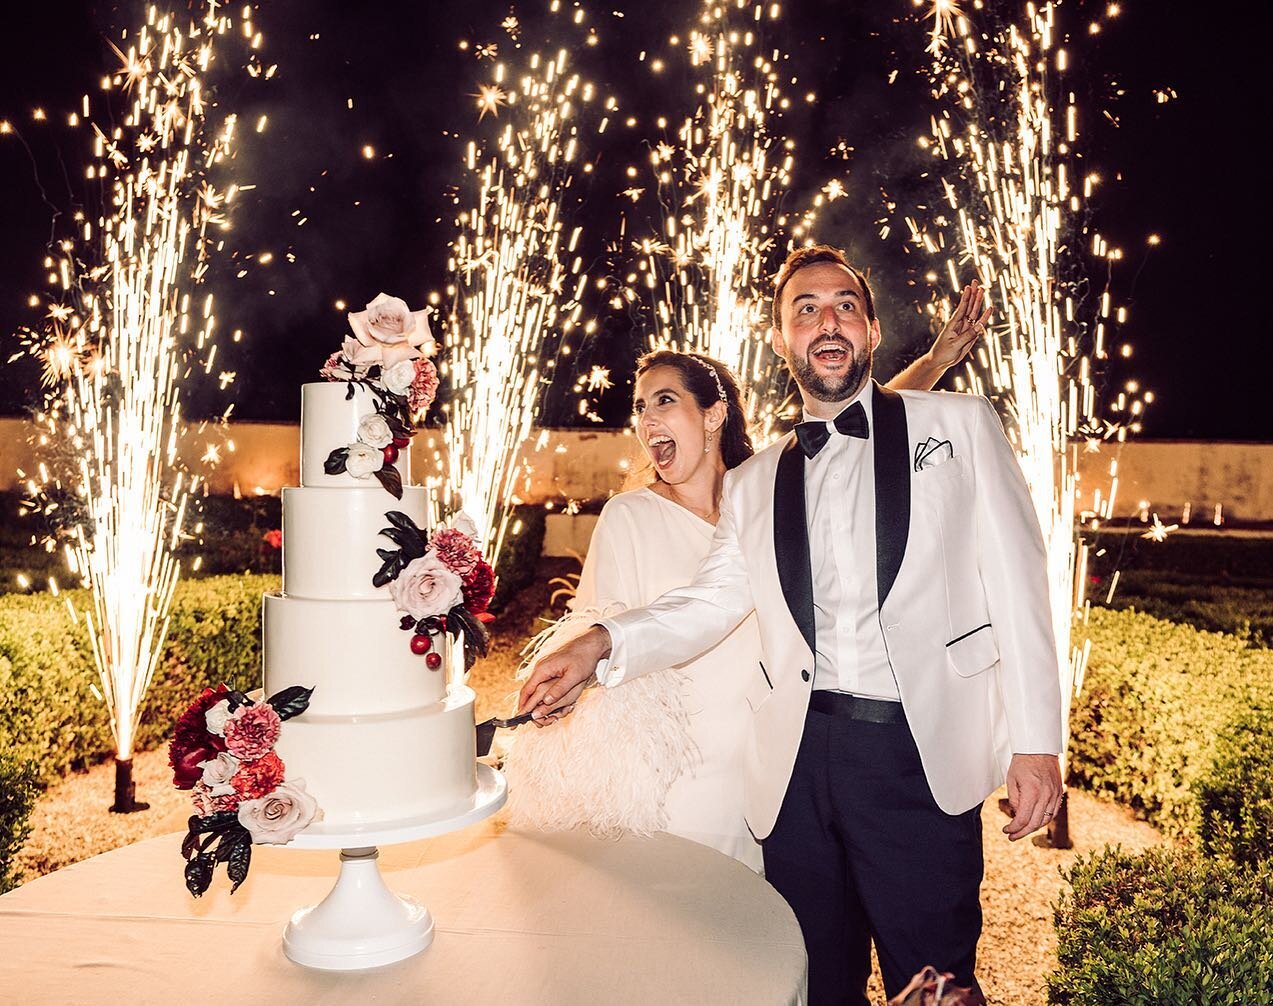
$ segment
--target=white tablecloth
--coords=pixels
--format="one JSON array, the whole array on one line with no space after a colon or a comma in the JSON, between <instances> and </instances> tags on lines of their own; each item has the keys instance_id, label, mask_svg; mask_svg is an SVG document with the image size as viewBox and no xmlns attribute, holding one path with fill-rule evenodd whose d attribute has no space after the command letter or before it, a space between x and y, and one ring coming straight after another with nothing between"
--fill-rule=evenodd
<instances>
[{"instance_id":1,"label":"white tablecloth","mask_svg":"<svg viewBox=\"0 0 1273 1006\"><path fill-rule=\"evenodd\" d=\"M606 841L576 833L547 835L504 831L488 822L442 838L381 849L380 868L389 888L427 904L437 924L433 945L412 959L356 974L303 969L283 957L280 935L292 911L323 899L338 872L338 853L256 847L249 879L232 898L222 871L205 897L194 901L184 889L179 835L164 836L105 854L30 882L0 899L0 1003L192 1004L291 1003L586 1004L658 1003L791 1004L804 999L805 955L797 922L777 892L743 866L705 847L667 835Z\"/></svg>"}]
</instances>

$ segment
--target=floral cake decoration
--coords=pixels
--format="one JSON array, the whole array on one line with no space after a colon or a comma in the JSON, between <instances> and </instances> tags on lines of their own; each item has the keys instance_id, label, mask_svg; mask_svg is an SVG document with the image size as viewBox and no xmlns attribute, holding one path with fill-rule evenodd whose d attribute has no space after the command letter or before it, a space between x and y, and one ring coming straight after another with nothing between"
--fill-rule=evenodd
<instances>
[{"instance_id":1,"label":"floral cake decoration","mask_svg":"<svg viewBox=\"0 0 1273 1006\"><path fill-rule=\"evenodd\" d=\"M328 475L347 473L358 479L376 478L395 498L402 499L402 481L394 464L414 434L413 415L424 413L433 402L438 388L438 372L429 357L437 353L437 345L428 326L427 311L412 311L402 299L381 293L361 311L347 315L353 335L346 336L340 350L329 357L320 372L324 379L348 383L347 399L353 397L358 386L368 389L375 401L376 412L361 419L355 442L332 450L323 466Z\"/></svg>"}]
</instances>

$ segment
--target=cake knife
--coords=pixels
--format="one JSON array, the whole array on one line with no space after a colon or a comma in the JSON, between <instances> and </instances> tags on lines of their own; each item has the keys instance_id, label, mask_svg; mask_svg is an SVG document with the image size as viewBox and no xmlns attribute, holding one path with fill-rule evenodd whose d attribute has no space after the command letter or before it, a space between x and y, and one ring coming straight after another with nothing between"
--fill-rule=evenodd
<instances>
[{"instance_id":1,"label":"cake knife","mask_svg":"<svg viewBox=\"0 0 1273 1006\"><path fill-rule=\"evenodd\" d=\"M476 748L478 758L489 754L497 727L511 729L531 721L533 717L531 713L524 714L505 719L493 718L476 725Z\"/></svg>"}]
</instances>

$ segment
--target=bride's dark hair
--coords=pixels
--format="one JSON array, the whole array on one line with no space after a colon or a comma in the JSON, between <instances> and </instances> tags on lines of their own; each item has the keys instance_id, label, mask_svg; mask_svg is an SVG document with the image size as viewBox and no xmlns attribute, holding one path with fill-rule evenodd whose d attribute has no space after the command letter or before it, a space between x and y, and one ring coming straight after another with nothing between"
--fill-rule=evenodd
<instances>
[{"instance_id":1,"label":"bride's dark hair","mask_svg":"<svg viewBox=\"0 0 1273 1006\"><path fill-rule=\"evenodd\" d=\"M705 410L723 399L727 409L725 422L719 432L722 457L726 469L732 469L753 455L754 448L747 431L747 425L740 390L734 377L725 365L705 355L660 350L644 354L637 362L636 377L655 367L666 366L675 369L701 409Z\"/></svg>"}]
</instances>

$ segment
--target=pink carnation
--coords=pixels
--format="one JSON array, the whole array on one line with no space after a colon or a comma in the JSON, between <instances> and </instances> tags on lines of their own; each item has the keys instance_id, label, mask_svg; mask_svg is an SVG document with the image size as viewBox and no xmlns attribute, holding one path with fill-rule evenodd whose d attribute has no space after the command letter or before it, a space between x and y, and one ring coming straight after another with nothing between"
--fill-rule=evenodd
<instances>
[{"instance_id":1,"label":"pink carnation","mask_svg":"<svg viewBox=\"0 0 1273 1006\"><path fill-rule=\"evenodd\" d=\"M463 580L467 580L476 568L482 557L471 538L458 530L448 528L437 531L432 538L431 543L442 563Z\"/></svg>"},{"instance_id":2,"label":"pink carnation","mask_svg":"<svg viewBox=\"0 0 1273 1006\"><path fill-rule=\"evenodd\" d=\"M245 762L230 780L238 797L244 800L254 800L267 796L283 783L285 775L285 765L275 752L271 751L255 761Z\"/></svg>"},{"instance_id":3,"label":"pink carnation","mask_svg":"<svg viewBox=\"0 0 1273 1006\"><path fill-rule=\"evenodd\" d=\"M422 412L427 410L434 400L439 385L439 381L435 365L428 359L422 358L414 361L415 369L415 378L407 391L408 404L413 412Z\"/></svg>"},{"instance_id":4,"label":"pink carnation","mask_svg":"<svg viewBox=\"0 0 1273 1006\"><path fill-rule=\"evenodd\" d=\"M225 723L225 742L227 750L236 757L246 761L260 758L272 750L280 734L281 720L277 712L265 702L241 706L232 713Z\"/></svg>"}]
</instances>

